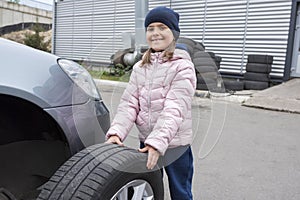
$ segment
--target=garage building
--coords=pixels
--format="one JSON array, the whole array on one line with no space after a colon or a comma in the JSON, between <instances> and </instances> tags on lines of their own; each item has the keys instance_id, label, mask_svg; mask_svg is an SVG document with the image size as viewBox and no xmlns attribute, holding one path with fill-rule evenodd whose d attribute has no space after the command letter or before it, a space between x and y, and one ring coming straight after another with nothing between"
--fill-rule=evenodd
<instances>
[{"instance_id":1,"label":"garage building","mask_svg":"<svg viewBox=\"0 0 300 200\"><path fill-rule=\"evenodd\" d=\"M135 5L137 1L142 1L147 4L149 10L154 7L163 5L171 8L180 13L181 20L180 25L182 37L188 37L203 43L207 51L211 51L222 57L220 69L221 74L240 75L244 73L248 54L270 55L274 57L272 66L272 70L270 74L273 79L287 79L291 76L300 76L300 67L297 67L297 56L293 50L294 36L296 39L297 34L289 30L295 26L298 0L236 0L232 1L226 0L197 0L193 1L181 0L104 0L56 0L54 5L53 38L53 53L60 56L79 61L98 63L101 65L109 65L111 55L120 49L124 49L126 41L135 34ZM295 64L292 66L292 60Z\"/></svg>"}]
</instances>

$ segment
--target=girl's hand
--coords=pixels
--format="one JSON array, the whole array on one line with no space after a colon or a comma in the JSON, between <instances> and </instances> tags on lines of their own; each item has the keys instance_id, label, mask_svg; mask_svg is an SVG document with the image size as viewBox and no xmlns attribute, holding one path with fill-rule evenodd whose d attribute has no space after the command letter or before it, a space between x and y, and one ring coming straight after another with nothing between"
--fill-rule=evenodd
<instances>
[{"instance_id":1,"label":"girl's hand","mask_svg":"<svg viewBox=\"0 0 300 200\"><path fill-rule=\"evenodd\" d=\"M111 135L105 143L112 144L117 144L121 146L125 146L124 145L121 141L119 137L116 135L112 135L112 137Z\"/></svg>"},{"instance_id":2,"label":"girl's hand","mask_svg":"<svg viewBox=\"0 0 300 200\"><path fill-rule=\"evenodd\" d=\"M139 152L146 153L144 152L148 152L147 168L150 170L154 168L154 167L157 163L158 160L160 156L160 153L154 148L148 145L145 145L147 146L141 149L139 149Z\"/></svg>"}]
</instances>

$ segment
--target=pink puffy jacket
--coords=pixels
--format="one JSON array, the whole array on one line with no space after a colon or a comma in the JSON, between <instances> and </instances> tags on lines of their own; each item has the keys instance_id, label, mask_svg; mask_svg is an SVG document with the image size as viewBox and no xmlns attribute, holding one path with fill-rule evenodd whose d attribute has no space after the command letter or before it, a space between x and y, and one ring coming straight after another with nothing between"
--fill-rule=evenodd
<instances>
[{"instance_id":1,"label":"pink puffy jacket","mask_svg":"<svg viewBox=\"0 0 300 200\"><path fill-rule=\"evenodd\" d=\"M131 75L129 83L123 94L116 114L106 137L114 135L118 135L123 142L135 123L139 131L139 140L157 149L163 156L167 148L173 148L178 146L191 144L192 140L192 120L191 109L192 99L195 92L196 84L196 79L194 66L188 53L185 50L175 49L173 58L169 61L162 58L162 53L158 52L151 54L151 64L141 67L141 61L135 64Z\"/></svg>"}]
</instances>

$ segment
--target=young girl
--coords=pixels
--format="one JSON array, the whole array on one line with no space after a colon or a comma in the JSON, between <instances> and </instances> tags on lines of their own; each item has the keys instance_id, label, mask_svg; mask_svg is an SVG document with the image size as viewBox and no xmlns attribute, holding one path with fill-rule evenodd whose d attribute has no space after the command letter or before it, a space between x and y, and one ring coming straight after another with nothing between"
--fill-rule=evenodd
<instances>
[{"instance_id":1,"label":"young girl","mask_svg":"<svg viewBox=\"0 0 300 200\"><path fill-rule=\"evenodd\" d=\"M148 44L150 48L146 51L141 61L137 62L133 68L129 83L123 94L115 117L107 134L107 143L115 143L121 145L135 123L139 131L139 138L141 142L141 147L140 152L148 152L147 168L151 169L156 165L159 158L163 157L164 162L163 164L168 177L171 199L186 200L192 199L191 187L193 172L193 158L190 145L192 141L192 126L191 105L196 86L196 78L193 64L188 53L180 49L176 49L176 41L179 36L180 30L178 25L179 21L179 14L166 7L156 7L149 12L145 18L146 38Z\"/></svg>"}]
</instances>

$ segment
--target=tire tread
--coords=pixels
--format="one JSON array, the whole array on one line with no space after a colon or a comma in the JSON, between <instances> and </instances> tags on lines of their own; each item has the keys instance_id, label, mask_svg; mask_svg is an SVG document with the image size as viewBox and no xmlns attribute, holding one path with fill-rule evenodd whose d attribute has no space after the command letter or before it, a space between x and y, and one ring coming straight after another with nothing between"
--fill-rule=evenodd
<instances>
[{"instance_id":1,"label":"tire tread","mask_svg":"<svg viewBox=\"0 0 300 200\"><path fill-rule=\"evenodd\" d=\"M55 178L51 178L49 182L45 185L37 200L46 199L51 199L55 200L62 199L93 199L97 196L104 196L107 194L103 191L108 185L113 177L118 178L122 177L121 173L117 173L115 172L120 171L121 167L130 165L131 161L141 158L146 162L147 156L132 149L109 144L98 144L100 145L95 145L77 154L64 165L54 174ZM162 188L162 182L161 186L157 186ZM88 193L84 192L88 190Z\"/></svg>"}]
</instances>

